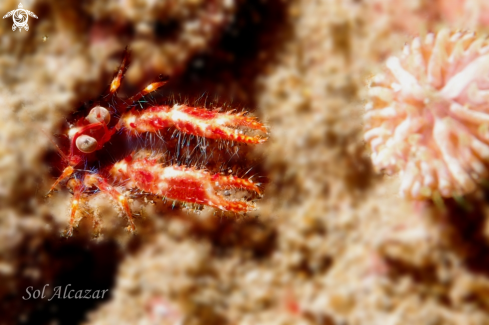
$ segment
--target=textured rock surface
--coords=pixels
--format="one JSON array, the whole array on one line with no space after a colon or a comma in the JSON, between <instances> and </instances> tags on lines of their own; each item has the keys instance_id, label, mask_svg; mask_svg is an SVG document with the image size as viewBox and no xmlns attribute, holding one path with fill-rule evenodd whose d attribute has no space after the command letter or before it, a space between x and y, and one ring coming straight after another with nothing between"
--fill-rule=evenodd
<instances>
[{"instance_id":1,"label":"textured rock surface","mask_svg":"<svg viewBox=\"0 0 489 325\"><path fill-rule=\"evenodd\" d=\"M27 33L12 34L9 22L0 25L2 41L8 44L1 56L1 96L3 117L1 124L0 264L2 305L12 321L36 319L70 324L81 321L80 313L86 313L88 324L488 324L487 296L489 267L486 195L482 190L458 202L447 200L439 207L428 204L413 204L398 197L398 181L375 174L363 140L363 107L367 98L366 79L381 71L386 58L396 53L410 38L402 28L394 28L392 14L374 7L373 2L329 0L320 1L252 1L238 4L236 16L221 41L188 65L183 61L178 69L187 70L178 87L196 87L196 91L230 89L237 100L254 109L254 113L270 125L272 139L248 158L257 157L257 175L267 175L268 183L257 218L221 219L206 210L198 215L170 209L159 203L147 207L138 223L139 235L131 238L119 232L121 222L102 198L92 203L100 207L105 222L98 240L91 239L82 225L71 240L58 237L67 222L69 193L61 191L45 202L41 196L53 180L44 159L51 144L38 132L40 124L48 133L54 132L70 110L102 92L119 60L119 53L131 38L131 30L113 30L115 23L102 28L106 46L97 46L99 36L85 32L98 26L88 22L107 19L110 10L91 3L70 16L69 7L43 1L22 4L40 17ZM64 284L79 278L79 286L87 286L104 273L99 285L111 288L111 299L100 306L73 304L63 310L78 310L78 314L46 316L53 305L40 301L18 304L26 286L58 281ZM159 15L148 1L144 15L135 10L121 11L116 2L110 4L116 18L135 25L144 17L174 17L182 25L187 17L178 13L182 8L170 9L168 0ZM400 2L416 18L414 34L448 24L442 17L430 22L408 0ZM152 40L158 59L158 49L166 46L168 39ZM203 1L185 1L191 14ZM138 83L148 76L139 76L140 67L128 79ZM16 8L17 2L1 3L3 12ZM177 28L177 39L186 39L185 32ZM156 67L157 73L169 73L164 66ZM481 32L482 26L470 26Z\"/></svg>"}]
</instances>

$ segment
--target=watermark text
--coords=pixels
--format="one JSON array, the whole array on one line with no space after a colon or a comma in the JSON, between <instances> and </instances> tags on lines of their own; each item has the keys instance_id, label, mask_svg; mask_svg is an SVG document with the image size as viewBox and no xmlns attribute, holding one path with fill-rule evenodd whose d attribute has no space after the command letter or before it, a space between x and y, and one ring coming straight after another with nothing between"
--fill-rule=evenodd
<instances>
[{"instance_id":1,"label":"watermark text","mask_svg":"<svg viewBox=\"0 0 489 325\"><path fill-rule=\"evenodd\" d=\"M80 290L70 289L71 284L66 285L63 289L63 286L58 286L54 287L53 293L48 295L45 289L49 287L49 284L47 284L41 289L36 289L32 286L26 287L26 294L22 296L22 300L39 299L46 299L50 301L55 298L62 299L103 299L105 295L110 289L100 290L94 290L90 289Z\"/></svg>"}]
</instances>

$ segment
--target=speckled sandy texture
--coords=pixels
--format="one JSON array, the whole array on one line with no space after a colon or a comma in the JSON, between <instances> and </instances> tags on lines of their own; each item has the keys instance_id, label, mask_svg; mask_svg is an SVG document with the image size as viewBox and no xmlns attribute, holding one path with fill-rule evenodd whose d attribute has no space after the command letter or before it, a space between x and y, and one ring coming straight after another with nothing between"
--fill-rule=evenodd
<instances>
[{"instance_id":1,"label":"speckled sandy texture","mask_svg":"<svg viewBox=\"0 0 489 325\"><path fill-rule=\"evenodd\" d=\"M182 72L190 56L208 49L210 44L214 44L222 28L228 24L232 19L236 6L236 0L182 0L178 1L170 0L157 1L147 0L137 0L121 1L112 0L108 1L93 1L88 7L91 14L98 22L93 25L91 36L95 42L108 43L117 42L117 31L132 34L134 40L131 44L134 60L132 69L128 72L127 77L131 82L141 82L148 73L158 71L162 74L172 75ZM166 32L158 35L157 32L162 30Z\"/></svg>"},{"instance_id":2,"label":"speckled sandy texture","mask_svg":"<svg viewBox=\"0 0 489 325\"><path fill-rule=\"evenodd\" d=\"M278 60L266 68L257 83L260 89L257 99L259 116L269 123L272 131L269 143L257 150L263 155L270 180L262 202L258 221L247 225L251 233L268 234L254 239L238 224L231 228L236 233L210 231L193 238L194 230L182 232L180 221L172 221L152 244L122 264L114 300L92 314L90 324L132 323L201 324L489 324L485 294L489 284L485 256L487 240L483 231L486 217L483 192L459 203L448 201L440 207L402 200L397 195L398 180L374 174L362 138L362 108L366 95L366 79L382 68L383 60L391 53L399 51L408 37L405 30L393 28L391 17L368 4L357 1L296 1L288 5L291 35L278 54ZM417 16L417 32L424 32L430 26L444 26L443 20L429 23ZM215 239L237 237L233 244ZM400 4L410 9L409 0ZM418 15L416 7L409 14Z\"/></svg>"},{"instance_id":3,"label":"speckled sandy texture","mask_svg":"<svg viewBox=\"0 0 489 325\"><path fill-rule=\"evenodd\" d=\"M271 138L268 144L258 148L256 154L263 157L264 173L269 179L258 217L239 220L220 219L205 209L200 215L172 213L157 205L146 208L147 224L142 220L138 225L143 246L134 253L128 254L120 266L110 301L90 313L86 324L390 324L489 324L487 293L489 288L487 207L483 190L460 202L448 201L439 206L402 200L397 196L398 180L374 174L362 137L362 117L366 91L365 80L382 69L385 57L400 50L409 37L406 31L393 26L391 14L374 7L373 2L329 0L298 0L286 3L288 22L282 27L287 40L276 49L276 60L260 68L262 72L256 83L256 114L270 125ZM2 150L10 150L3 157L25 156L25 169L18 169L16 159L2 165L3 202L10 208L1 210L4 234L0 235L5 252L14 252L15 243L24 243L21 216L31 215L35 221L26 226L40 240L59 235L50 218L67 216L68 193L58 194L44 207L37 198L28 182L18 180L21 174L35 184L37 177L48 177L48 167L38 163L49 142L38 135L35 143L24 139L26 127L19 122L22 111L4 110L9 131L1 126ZM83 47L73 47L73 57L61 56L66 67L80 60L76 67L65 70L73 87L94 80L101 85L95 92L90 86L88 98L98 94L105 84L99 79L103 71L112 71L117 62ZM32 104L25 114L29 122L33 111L46 118L45 129L53 128L72 107L70 95L49 107L60 92L40 89L46 106L38 109ZM27 90L42 83L34 78L8 82L9 95L0 97L8 106L15 107L13 98L38 105L44 101L28 95ZM416 17L417 32L444 25L443 18L429 23ZM23 53L26 72L47 68ZM15 278L12 265L7 258L0 266L9 281ZM135 11L120 13L121 19L136 22ZM104 16L107 9L91 6L88 11ZM50 87L63 84L57 73ZM417 15L409 0L400 3ZM9 64L10 71L18 71L20 65ZM39 49L38 61L48 57ZM52 32L47 45L54 43ZM106 70L107 61L115 64ZM16 39L12 46L23 44ZM41 41L38 48L47 47ZM23 141L11 146L12 141Z\"/></svg>"},{"instance_id":4,"label":"speckled sandy texture","mask_svg":"<svg viewBox=\"0 0 489 325\"><path fill-rule=\"evenodd\" d=\"M11 29L12 20L4 20L0 26L0 101L2 116L0 123L0 239L1 280L3 284L1 291L3 322L9 322L12 316L19 317L20 311L30 309L20 301L15 299L27 284L51 282L58 273L49 258L45 258L43 243L53 236L59 236L58 224L66 225L66 195L57 197L46 206L42 193L50 180L49 167L42 162L50 143L47 136L42 133L50 134L77 103L76 93L83 93L94 97L103 85L99 81L104 71L111 73L110 62L105 51L95 51L95 57L85 41L72 27L71 23L58 15L54 4L41 3L33 1L24 5L39 16L38 21L32 18L28 21L32 30L14 33ZM0 11L5 12L17 8L18 2L5 0L0 6ZM49 37L46 42L42 41L44 35ZM94 88L80 89L90 85ZM81 16L80 23L85 21Z\"/></svg>"}]
</instances>

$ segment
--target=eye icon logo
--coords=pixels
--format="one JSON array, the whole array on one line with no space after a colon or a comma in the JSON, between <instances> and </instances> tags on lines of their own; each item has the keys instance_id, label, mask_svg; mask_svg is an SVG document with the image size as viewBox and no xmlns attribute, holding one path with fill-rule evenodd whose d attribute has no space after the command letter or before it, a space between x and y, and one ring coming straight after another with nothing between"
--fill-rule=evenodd
<instances>
[{"instance_id":1,"label":"eye icon logo","mask_svg":"<svg viewBox=\"0 0 489 325\"><path fill-rule=\"evenodd\" d=\"M13 17L13 21L12 30L14 31L18 28L20 33L23 27L27 32L29 29L29 27L27 23L28 19L28 16L30 16L37 19L39 17L32 12L28 10L24 9L21 3L19 3L18 9L10 11L5 16L4 14L3 19L7 18L11 16Z\"/></svg>"}]
</instances>

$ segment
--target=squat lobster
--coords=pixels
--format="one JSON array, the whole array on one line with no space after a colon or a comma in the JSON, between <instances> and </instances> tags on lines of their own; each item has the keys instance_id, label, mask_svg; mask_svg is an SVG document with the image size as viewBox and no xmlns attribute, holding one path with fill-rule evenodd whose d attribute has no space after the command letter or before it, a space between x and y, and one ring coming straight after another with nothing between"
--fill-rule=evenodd
<instances>
[{"instance_id":1,"label":"squat lobster","mask_svg":"<svg viewBox=\"0 0 489 325\"><path fill-rule=\"evenodd\" d=\"M48 197L58 185L67 179L67 186L74 192L71 203L70 224L67 235L72 235L76 214L81 208L89 195L99 191L107 195L116 202L128 219L128 230L132 232L136 229L127 194L133 190L177 201L213 207L222 211L243 212L255 210L254 204L248 200L233 200L229 197L224 197L219 191L225 192L234 189L246 190L255 196L261 195L258 185L249 179L213 174L206 170L187 166L170 165L166 166L143 151L137 154L121 150L120 158L104 162L97 154L102 148L113 147L111 141L117 133L129 138L136 138L145 133L161 136L160 131L169 128L174 128L183 134L205 138L251 144L264 143L267 139L267 128L254 117L246 116L241 113L223 113L198 107L192 107L182 104L151 106L144 110L139 109L140 99L167 84L166 80L155 81L129 99L121 99L116 95L128 66L128 54L127 49L117 73L113 79L106 95L92 107L86 116L79 117L66 132L70 142L68 155L56 146L62 159L64 170L51 187Z\"/></svg>"}]
</instances>

